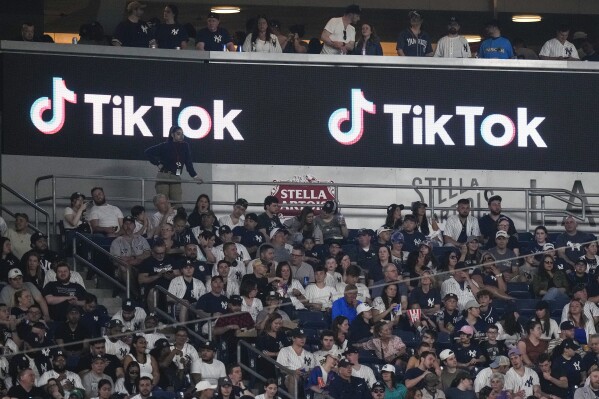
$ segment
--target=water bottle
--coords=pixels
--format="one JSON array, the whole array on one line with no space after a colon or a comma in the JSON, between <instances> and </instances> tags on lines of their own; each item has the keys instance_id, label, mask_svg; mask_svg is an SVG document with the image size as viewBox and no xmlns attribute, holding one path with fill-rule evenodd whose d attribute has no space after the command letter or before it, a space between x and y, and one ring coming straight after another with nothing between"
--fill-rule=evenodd
<instances>
[{"instance_id":1,"label":"water bottle","mask_svg":"<svg viewBox=\"0 0 599 399\"><path fill-rule=\"evenodd\" d=\"M237 52L243 52L243 48L241 44L240 43L237 47Z\"/></svg>"},{"instance_id":2,"label":"water bottle","mask_svg":"<svg viewBox=\"0 0 599 399\"><path fill-rule=\"evenodd\" d=\"M362 49L362 55L365 56L366 54L366 49L364 46Z\"/></svg>"},{"instance_id":3,"label":"water bottle","mask_svg":"<svg viewBox=\"0 0 599 399\"><path fill-rule=\"evenodd\" d=\"M309 278L310 277L306 276L303 278L304 284L303 284L305 288L309 283Z\"/></svg>"},{"instance_id":4,"label":"water bottle","mask_svg":"<svg viewBox=\"0 0 599 399\"><path fill-rule=\"evenodd\" d=\"M226 52L227 51L227 47L225 43L223 46L223 52Z\"/></svg>"},{"instance_id":5,"label":"water bottle","mask_svg":"<svg viewBox=\"0 0 599 399\"><path fill-rule=\"evenodd\" d=\"M73 37L72 40L72 44L78 44L78 40L77 37Z\"/></svg>"}]
</instances>

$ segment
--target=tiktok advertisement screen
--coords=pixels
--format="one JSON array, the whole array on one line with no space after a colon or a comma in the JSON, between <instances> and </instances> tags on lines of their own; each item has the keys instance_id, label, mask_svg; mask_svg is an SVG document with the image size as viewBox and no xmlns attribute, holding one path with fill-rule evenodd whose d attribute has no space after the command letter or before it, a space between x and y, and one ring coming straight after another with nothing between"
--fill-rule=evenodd
<instances>
[{"instance_id":1,"label":"tiktok advertisement screen","mask_svg":"<svg viewBox=\"0 0 599 399\"><path fill-rule=\"evenodd\" d=\"M599 78L597 74L503 70L417 69L369 66L363 67L186 62L173 60L133 59L6 53L2 56L3 118L2 152L6 154L136 160L145 159L143 149L166 140L171 125L181 126L197 163L210 163L505 170L597 171L599 167L594 151L599 120L595 102Z\"/></svg>"}]
</instances>

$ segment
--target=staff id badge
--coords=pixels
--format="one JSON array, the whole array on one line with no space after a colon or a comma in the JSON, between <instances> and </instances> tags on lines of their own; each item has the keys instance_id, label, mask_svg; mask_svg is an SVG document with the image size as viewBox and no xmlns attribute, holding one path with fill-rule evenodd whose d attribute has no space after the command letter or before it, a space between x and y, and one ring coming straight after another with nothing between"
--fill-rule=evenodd
<instances>
[{"instance_id":1,"label":"staff id badge","mask_svg":"<svg viewBox=\"0 0 599 399\"><path fill-rule=\"evenodd\" d=\"M182 172L182 164L179 162L177 162L176 165L177 167L176 172L176 176L180 176Z\"/></svg>"}]
</instances>

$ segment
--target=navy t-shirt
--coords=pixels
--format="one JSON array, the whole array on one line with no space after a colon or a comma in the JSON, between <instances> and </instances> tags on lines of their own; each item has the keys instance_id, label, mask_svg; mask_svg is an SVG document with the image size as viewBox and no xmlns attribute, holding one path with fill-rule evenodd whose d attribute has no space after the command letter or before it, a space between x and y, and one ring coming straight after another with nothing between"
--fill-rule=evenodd
<instances>
[{"instance_id":1,"label":"navy t-shirt","mask_svg":"<svg viewBox=\"0 0 599 399\"><path fill-rule=\"evenodd\" d=\"M404 244L402 250L405 251L410 252L414 251L418 249L420 243L425 242L427 239L423 234L418 231L414 231L413 233L408 233L404 230L401 230L404 237Z\"/></svg>"},{"instance_id":2,"label":"navy t-shirt","mask_svg":"<svg viewBox=\"0 0 599 399\"><path fill-rule=\"evenodd\" d=\"M432 288L426 293L423 292L421 287L416 287L411 293L409 299L409 306L415 303L419 304L421 309L431 309L435 307L435 305L441 305L441 299L440 294L438 289Z\"/></svg>"},{"instance_id":3,"label":"navy t-shirt","mask_svg":"<svg viewBox=\"0 0 599 399\"><path fill-rule=\"evenodd\" d=\"M477 359L484 354L480 348L476 343L471 342L469 346L465 347L460 344L455 345L454 350L455 355L458 362L464 364L469 363L473 359Z\"/></svg>"},{"instance_id":4,"label":"navy t-shirt","mask_svg":"<svg viewBox=\"0 0 599 399\"><path fill-rule=\"evenodd\" d=\"M142 21L135 23L131 22L128 18L118 25L114 33L113 38L119 41L123 47L142 47L149 48L149 41L153 39L153 35L146 22Z\"/></svg>"},{"instance_id":5,"label":"navy t-shirt","mask_svg":"<svg viewBox=\"0 0 599 399\"><path fill-rule=\"evenodd\" d=\"M240 237L240 243L247 248L255 246L257 247L264 243L265 241L264 237L260 231L254 230L249 230L242 226L238 226L233 229L233 235L236 237Z\"/></svg>"},{"instance_id":6,"label":"navy t-shirt","mask_svg":"<svg viewBox=\"0 0 599 399\"><path fill-rule=\"evenodd\" d=\"M232 39L227 30L220 27L214 32L209 31L208 28L204 28L198 31L197 36L196 42L199 43L200 42L204 43L204 50L209 51L223 51L223 46L232 41Z\"/></svg>"},{"instance_id":7,"label":"navy t-shirt","mask_svg":"<svg viewBox=\"0 0 599 399\"><path fill-rule=\"evenodd\" d=\"M159 24L155 32L157 44L159 48L170 49L174 49L177 47L181 47L181 42L187 42L189 38L186 30L179 24Z\"/></svg>"},{"instance_id":8,"label":"navy t-shirt","mask_svg":"<svg viewBox=\"0 0 599 399\"><path fill-rule=\"evenodd\" d=\"M196 308L200 309L206 312L211 314L216 313L226 313L228 306L228 298L224 295L217 296L210 292L202 295L196 304Z\"/></svg>"}]
</instances>

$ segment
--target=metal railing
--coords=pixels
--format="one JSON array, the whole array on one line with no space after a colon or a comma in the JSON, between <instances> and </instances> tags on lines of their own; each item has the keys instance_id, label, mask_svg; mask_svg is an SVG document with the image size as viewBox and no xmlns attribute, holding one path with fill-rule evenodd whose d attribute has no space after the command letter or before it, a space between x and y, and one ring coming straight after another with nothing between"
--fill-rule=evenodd
<instances>
[{"instance_id":1,"label":"metal railing","mask_svg":"<svg viewBox=\"0 0 599 399\"><path fill-rule=\"evenodd\" d=\"M237 362L242 369L263 382L267 380L257 370L243 363L242 348L256 355L256 360L260 357L268 362L285 375L295 377L295 371L286 367L267 356L250 344L243 340L239 340L237 347ZM298 389L294 389L293 395L289 394L286 390L279 389L278 394L290 399L298 399Z\"/></svg>"},{"instance_id":2,"label":"metal railing","mask_svg":"<svg viewBox=\"0 0 599 399\"><path fill-rule=\"evenodd\" d=\"M448 200L444 196L447 190L463 193L468 192L467 196L482 195L486 201L486 197L499 193L515 192L523 195L522 201L523 207L505 207L502 211L507 214L524 216L524 230L528 231L538 224L545 224L546 217L572 216L582 221L586 219L588 203L584 197L594 197L594 194L582 194L559 188L542 188L492 187L404 185L374 184L356 184L329 182L307 183L303 182L225 181L205 181L202 186L227 186L233 188L229 194L219 193L220 198L211 200L212 206L233 205L242 190L245 194L248 187L266 186L271 187L278 184L293 186L328 187L332 189L339 204L344 209L376 211L387 209L387 204L358 204L350 196L355 193L345 193L344 190L353 191L357 189L372 190L391 190L395 196L397 191L409 191L412 196L427 201L431 215L441 212L447 216L455 212L454 203L444 206L438 205ZM36 179L34 191L36 205L51 201L51 219L56 233L56 214L57 200L64 200L70 198L65 195L57 195L56 186L58 180L97 180L132 182L137 182L139 197L111 198L114 202L126 202L144 205L151 200L145 193L147 183L164 180L148 177L104 176L47 175ZM573 210L546 207L548 198L566 205ZM40 196L41 183L51 181L51 195ZM472 206L471 213L480 215L487 212L487 208ZM182 184L199 184L194 179L181 180ZM289 202L284 206L305 206L305 203ZM251 207L262 207L262 202L249 202ZM365 212L356 216L373 217ZM541 215L541 223L532 216ZM182 204L195 204L188 201ZM540 207L536 204L540 198Z\"/></svg>"},{"instance_id":3,"label":"metal railing","mask_svg":"<svg viewBox=\"0 0 599 399\"><path fill-rule=\"evenodd\" d=\"M126 264L117 257L111 254L92 240L79 232L75 232L73 238L73 246L72 250L73 262L73 268L76 272L77 262L81 262L107 280L112 284L126 293L126 297L130 299L130 274L129 269ZM83 242L85 245L90 247L102 254L106 256L112 261L125 266L126 272L126 286L112 276L111 276L94 265L88 260L81 256L77 252L77 246L78 242Z\"/></svg>"},{"instance_id":4,"label":"metal railing","mask_svg":"<svg viewBox=\"0 0 599 399\"><path fill-rule=\"evenodd\" d=\"M162 310L158 308L154 310L156 314L157 314L164 319L169 321L173 324L177 324L178 322L176 319ZM191 329L188 329L188 334L195 338L196 339L202 342L206 342L206 339Z\"/></svg>"},{"instance_id":5,"label":"metal railing","mask_svg":"<svg viewBox=\"0 0 599 399\"><path fill-rule=\"evenodd\" d=\"M171 299L176 303L187 308L188 312L194 313L197 316L200 312L184 301L173 294L163 287L156 284L153 288L158 291L164 294ZM202 342L207 341L205 338L194 332L188 329L194 336ZM169 319L175 323L180 323L176 319L169 315ZM208 340L212 340L212 328L209 328L209 338ZM208 323L211 323L212 320L207 320ZM201 320L196 320L193 322L199 321L203 321ZM154 303L157 303L155 299ZM157 307L156 310L160 310ZM161 312L165 314L167 313Z\"/></svg>"},{"instance_id":6,"label":"metal railing","mask_svg":"<svg viewBox=\"0 0 599 399\"><path fill-rule=\"evenodd\" d=\"M33 224L29 223L28 226L37 232L42 232L39 228L37 217L38 213L41 213L45 218L45 235L49 237L50 230L50 226L49 219L50 221L49 213L43 209L34 202L31 201L27 198L10 187L3 183L0 183L0 188L4 189L13 195L17 198L23 203L34 210L34 216L35 223ZM9 214L13 219L16 215L10 210L2 205L0 205L1 212ZM5 203L3 195L2 197L2 203Z\"/></svg>"}]
</instances>

